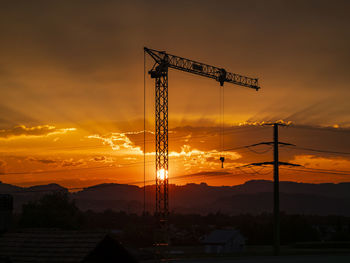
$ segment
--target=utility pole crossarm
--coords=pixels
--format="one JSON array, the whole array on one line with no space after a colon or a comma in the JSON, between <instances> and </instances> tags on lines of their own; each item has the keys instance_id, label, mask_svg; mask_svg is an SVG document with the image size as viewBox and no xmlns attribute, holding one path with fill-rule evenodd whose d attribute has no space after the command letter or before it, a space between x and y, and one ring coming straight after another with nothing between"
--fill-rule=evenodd
<instances>
[{"instance_id":1,"label":"utility pole crossarm","mask_svg":"<svg viewBox=\"0 0 350 263\"><path fill-rule=\"evenodd\" d=\"M272 145L275 143L273 142L260 142L262 143L258 143L247 146L248 147L253 147L261 145ZM278 142L279 145L290 146L297 146L295 145L290 143Z\"/></svg>"},{"instance_id":2,"label":"utility pole crossarm","mask_svg":"<svg viewBox=\"0 0 350 263\"><path fill-rule=\"evenodd\" d=\"M240 166L242 167L259 166L269 165L273 165L275 163L273 162L261 162L257 163L251 163L246 165ZM285 162L282 162L280 161L279 160L278 165L291 166L297 167L302 165Z\"/></svg>"},{"instance_id":3,"label":"utility pole crossarm","mask_svg":"<svg viewBox=\"0 0 350 263\"><path fill-rule=\"evenodd\" d=\"M260 89L257 78L252 78L233 73L228 72L224 69L188 59L181 57L169 54L164 51L159 51L151 49L145 47L144 50L146 52L154 59L156 64L175 69L206 77L211 78L218 81L222 87L225 82L258 90Z\"/></svg>"}]
</instances>

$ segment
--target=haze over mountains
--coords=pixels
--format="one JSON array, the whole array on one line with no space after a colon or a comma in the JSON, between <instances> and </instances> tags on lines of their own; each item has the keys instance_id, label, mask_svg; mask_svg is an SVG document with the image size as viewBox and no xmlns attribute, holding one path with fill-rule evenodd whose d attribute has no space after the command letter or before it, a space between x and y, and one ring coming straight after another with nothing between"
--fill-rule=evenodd
<instances>
[{"instance_id":1,"label":"haze over mountains","mask_svg":"<svg viewBox=\"0 0 350 263\"><path fill-rule=\"evenodd\" d=\"M230 214L271 212L273 203L273 182L264 180L253 180L237 186L209 186L205 184L170 185L170 210L179 213L198 213L203 214L220 212ZM350 216L350 183L343 183L309 184L284 181L280 183L280 197L281 211L289 213L324 215L332 214ZM143 209L143 203L144 189L135 185L113 184L101 184L86 188L80 191L68 194L73 198L80 209L85 210L89 209L100 212L109 209L131 213L141 213ZM68 189L56 184L43 185L24 188L12 185L0 183L0 193L13 193L15 204L15 211L20 212L22 204L31 200L35 200L44 194L54 191L61 191L68 192ZM147 211L154 212L155 185L146 187L146 205Z\"/></svg>"}]
</instances>

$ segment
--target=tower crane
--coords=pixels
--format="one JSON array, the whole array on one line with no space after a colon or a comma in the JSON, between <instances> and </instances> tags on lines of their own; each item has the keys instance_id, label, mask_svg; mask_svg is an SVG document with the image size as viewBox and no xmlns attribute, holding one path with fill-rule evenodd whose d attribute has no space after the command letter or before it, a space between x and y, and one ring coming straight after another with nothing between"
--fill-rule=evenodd
<instances>
[{"instance_id":1,"label":"tower crane","mask_svg":"<svg viewBox=\"0 0 350 263\"><path fill-rule=\"evenodd\" d=\"M260 89L257 78L252 78L229 72L224 69L167 53L164 51L159 51L145 47L143 51L153 58L154 62L152 69L148 72L155 81L155 122L156 166L156 214L161 224L166 224L168 219L169 210L168 209L168 155L168 69L170 68L213 79L219 82L221 87L226 82L258 90ZM223 162L225 158L222 157L219 159Z\"/></svg>"}]
</instances>

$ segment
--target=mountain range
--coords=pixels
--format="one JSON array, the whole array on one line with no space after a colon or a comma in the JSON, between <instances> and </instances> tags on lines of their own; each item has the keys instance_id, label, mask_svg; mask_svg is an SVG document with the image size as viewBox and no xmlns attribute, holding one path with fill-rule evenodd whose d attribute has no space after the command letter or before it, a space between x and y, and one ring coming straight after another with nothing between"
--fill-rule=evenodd
<instances>
[{"instance_id":1,"label":"mountain range","mask_svg":"<svg viewBox=\"0 0 350 263\"><path fill-rule=\"evenodd\" d=\"M249 213L254 214L272 211L273 203L273 182L264 180L251 180L243 184L234 186L210 186L205 183L180 185L169 185L169 204L171 212L184 213L195 213L204 214L220 212L234 215L242 213ZM8 184L0 183L0 193L11 193L14 197L14 208L16 212L20 212L22 204L37 199L44 194L56 191L63 191L68 193L81 210L91 210L99 212L109 209L131 213L139 213L143 212L144 192L146 196L146 211L154 211L155 185L150 185L145 188L133 185L119 184L101 184L85 188L80 191L71 193L65 188L57 184L42 185L29 187L21 187ZM314 184L284 181L280 183L280 203L281 211L294 214L335 215L350 216L350 182Z\"/></svg>"}]
</instances>

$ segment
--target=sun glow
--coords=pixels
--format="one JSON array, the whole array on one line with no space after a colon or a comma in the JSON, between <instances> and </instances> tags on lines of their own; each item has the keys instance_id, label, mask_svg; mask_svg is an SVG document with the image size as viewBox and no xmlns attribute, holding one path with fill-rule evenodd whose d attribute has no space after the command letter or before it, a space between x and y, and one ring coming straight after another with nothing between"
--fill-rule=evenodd
<instances>
[{"instance_id":1,"label":"sun glow","mask_svg":"<svg viewBox=\"0 0 350 263\"><path fill-rule=\"evenodd\" d=\"M168 171L164 169L161 169L157 171L157 177L159 180L163 180L168 179Z\"/></svg>"}]
</instances>

